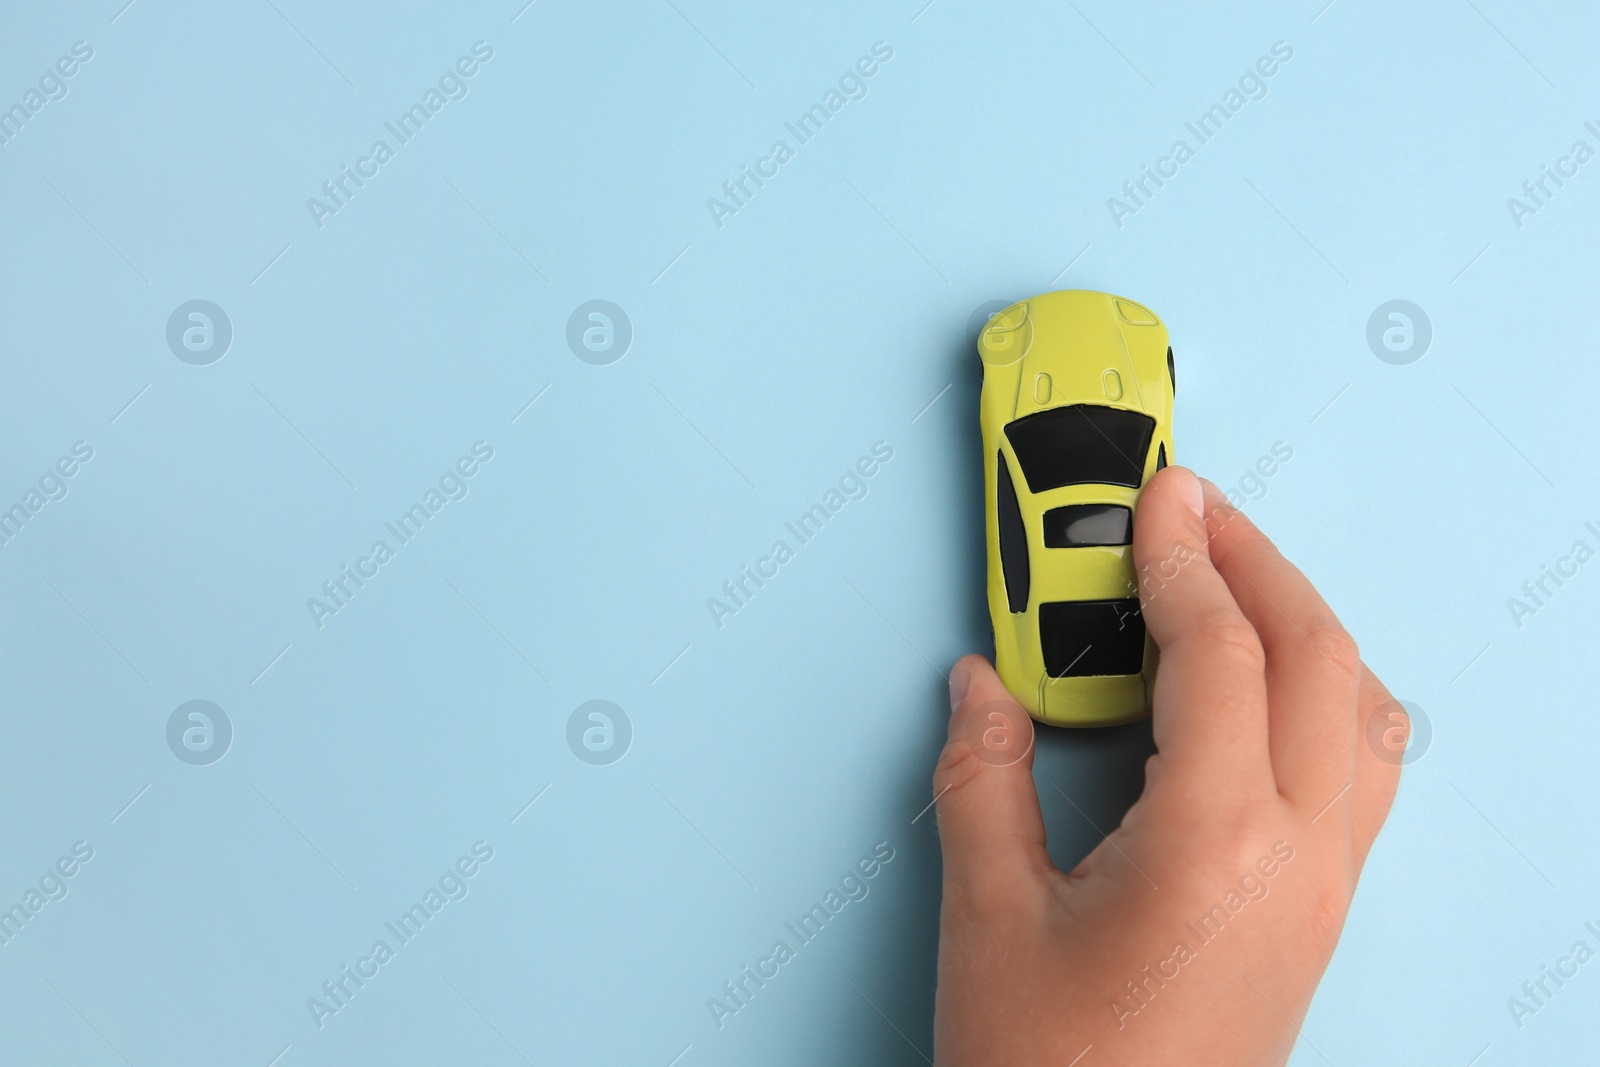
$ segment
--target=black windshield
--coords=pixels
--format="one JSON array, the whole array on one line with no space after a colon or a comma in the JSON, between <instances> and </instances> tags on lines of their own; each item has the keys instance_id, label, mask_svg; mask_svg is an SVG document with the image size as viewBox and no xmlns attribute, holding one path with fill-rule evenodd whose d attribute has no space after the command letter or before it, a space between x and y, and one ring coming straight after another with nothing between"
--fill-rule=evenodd
<instances>
[{"instance_id":1,"label":"black windshield","mask_svg":"<svg viewBox=\"0 0 1600 1067\"><path fill-rule=\"evenodd\" d=\"M1073 484L1108 484L1136 488L1141 485L1144 462L1154 430L1154 419L1138 412L1093 405L1072 405L1028 415L1007 425L1005 431L1031 492L1038 493Z\"/></svg>"}]
</instances>

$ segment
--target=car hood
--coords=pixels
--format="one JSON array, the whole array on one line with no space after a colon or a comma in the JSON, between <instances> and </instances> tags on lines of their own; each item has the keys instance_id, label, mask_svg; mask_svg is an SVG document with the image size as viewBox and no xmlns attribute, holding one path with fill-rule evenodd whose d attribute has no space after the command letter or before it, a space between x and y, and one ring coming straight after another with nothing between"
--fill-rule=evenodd
<instances>
[{"instance_id":1,"label":"car hood","mask_svg":"<svg viewBox=\"0 0 1600 1067\"><path fill-rule=\"evenodd\" d=\"M1004 368L1013 378L1015 400L1009 418L1013 419L1069 404L1099 404L1139 411L1157 418L1160 392L1139 374L1126 331L1159 325L1154 315L1142 306L1107 294L1082 291L1048 293L1007 309L994 317L979 344L992 373Z\"/></svg>"}]
</instances>

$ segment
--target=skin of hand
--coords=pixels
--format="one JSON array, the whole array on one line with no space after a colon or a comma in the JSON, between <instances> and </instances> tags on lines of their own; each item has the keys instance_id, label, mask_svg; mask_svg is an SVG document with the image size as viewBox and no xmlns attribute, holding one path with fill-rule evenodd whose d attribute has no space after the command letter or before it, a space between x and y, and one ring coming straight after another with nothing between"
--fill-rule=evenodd
<instances>
[{"instance_id":1,"label":"skin of hand","mask_svg":"<svg viewBox=\"0 0 1600 1067\"><path fill-rule=\"evenodd\" d=\"M1400 706L1363 664L1353 641L1312 585L1221 492L1182 467L1167 467L1148 482L1136 512L1133 548L1144 620L1161 652L1152 701L1155 754L1147 761L1143 794L1118 827L1069 874L1056 869L1046 852L1044 823L1032 773L1033 725L984 658L965 656L950 673L950 735L933 777L944 866L935 1022L935 1060L940 1066L1283 1065L1339 937L1363 863L1393 801L1401 767L1361 739L1368 719L1380 711L1410 734Z\"/></svg>"}]
</instances>

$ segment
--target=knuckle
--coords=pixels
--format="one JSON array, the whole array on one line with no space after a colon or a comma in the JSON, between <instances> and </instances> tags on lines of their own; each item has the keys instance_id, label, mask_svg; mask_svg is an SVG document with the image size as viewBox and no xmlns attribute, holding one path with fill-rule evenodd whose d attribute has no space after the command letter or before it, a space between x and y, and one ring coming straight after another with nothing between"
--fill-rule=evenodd
<instances>
[{"instance_id":1,"label":"knuckle","mask_svg":"<svg viewBox=\"0 0 1600 1067\"><path fill-rule=\"evenodd\" d=\"M1340 879L1334 878L1325 881L1315 889L1308 901L1303 930L1313 945L1328 951L1337 943L1347 915L1351 895L1347 883Z\"/></svg>"},{"instance_id":2,"label":"knuckle","mask_svg":"<svg viewBox=\"0 0 1600 1067\"><path fill-rule=\"evenodd\" d=\"M1237 557L1258 557L1263 554L1278 555L1278 550L1271 540L1254 525L1245 518L1242 512L1236 512L1213 531L1212 554L1221 565Z\"/></svg>"},{"instance_id":3,"label":"knuckle","mask_svg":"<svg viewBox=\"0 0 1600 1067\"><path fill-rule=\"evenodd\" d=\"M1228 658L1240 667L1260 671L1265 670L1265 654L1263 645L1257 632L1241 614L1218 611L1203 619L1201 628L1207 641L1214 646L1219 654Z\"/></svg>"},{"instance_id":4,"label":"knuckle","mask_svg":"<svg viewBox=\"0 0 1600 1067\"><path fill-rule=\"evenodd\" d=\"M1144 781L1147 790L1163 779L1166 764L1159 751L1148 757L1144 765Z\"/></svg>"},{"instance_id":5,"label":"knuckle","mask_svg":"<svg viewBox=\"0 0 1600 1067\"><path fill-rule=\"evenodd\" d=\"M966 871L960 878L946 880L943 892L946 905L975 929L981 931L985 942L1007 942L1023 932L1038 929L1048 900L1042 897L1030 880L1017 878L1013 872L997 870Z\"/></svg>"},{"instance_id":6,"label":"knuckle","mask_svg":"<svg viewBox=\"0 0 1600 1067\"><path fill-rule=\"evenodd\" d=\"M1330 616L1320 616L1303 628L1307 640L1315 651L1334 665L1347 678L1353 680L1358 679L1360 674L1360 654L1356 642L1340 623Z\"/></svg>"},{"instance_id":7,"label":"knuckle","mask_svg":"<svg viewBox=\"0 0 1600 1067\"><path fill-rule=\"evenodd\" d=\"M965 738L957 737L948 742L942 752L933 774L933 788L935 797L960 791L977 777L985 767L984 761Z\"/></svg>"}]
</instances>

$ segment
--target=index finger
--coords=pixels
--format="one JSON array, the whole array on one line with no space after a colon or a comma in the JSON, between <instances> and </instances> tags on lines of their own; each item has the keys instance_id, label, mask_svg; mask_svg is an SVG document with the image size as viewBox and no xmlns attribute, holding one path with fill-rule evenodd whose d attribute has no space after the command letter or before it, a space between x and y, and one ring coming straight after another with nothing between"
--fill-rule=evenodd
<instances>
[{"instance_id":1,"label":"index finger","mask_svg":"<svg viewBox=\"0 0 1600 1067\"><path fill-rule=\"evenodd\" d=\"M1269 761L1264 651L1260 639L1211 561L1200 482L1190 470L1172 465L1156 473L1142 492L1136 512L1133 546L1144 620L1161 653L1152 699L1155 738L1167 775L1200 780L1209 788L1235 794L1276 791Z\"/></svg>"}]
</instances>

